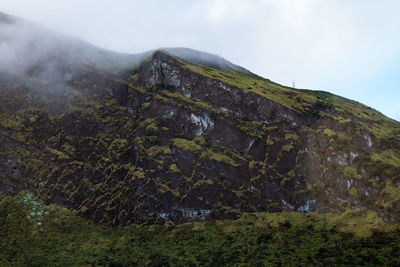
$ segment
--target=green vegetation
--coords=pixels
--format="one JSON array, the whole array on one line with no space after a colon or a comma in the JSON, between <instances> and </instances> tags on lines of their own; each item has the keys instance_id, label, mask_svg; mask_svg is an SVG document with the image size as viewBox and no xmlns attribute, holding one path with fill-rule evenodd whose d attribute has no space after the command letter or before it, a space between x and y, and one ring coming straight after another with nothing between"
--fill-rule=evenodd
<instances>
[{"instance_id":1,"label":"green vegetation","mask_svg":"<svg viewBox=\"0 0 400 267\"><path fill-rule=\"evenodd\" d=\"M176 139L172 139L174 146L175 146L184 150L188 151L192 151L194 152L203 150L201 149L203 148L199 145L193 140L189 140L181 138L174 138Z\"/></svg>"},{"instance_id":2,"label":"green vegetation","mask_svg":"<svg viewBox=\"0 0 400 267\"><path fill-rule=\"evenodd\" d=\"M173 173L179 173L180 172L176 164L171 164L169 168L169 171Z\"/></svg>"},{"instance_id":3,"label":"green vegetation","mask_svg":"<svg viewBox=\"0 0 400 267\"><path fill-rule=\"evenodd\" d=\"M289 134L285 134L285 139L287 140L291 140L298 141L299 137L297 134L293 133Z\"/></svg>"},{"instance_id":4,"label":"green vegetation","mask_svg":"<svg viewBox=\"0 0 400 267\"><path fill-rule=\"evenodd\" d=\"M313 214L287 213L266 214L268 213L245 214L237 221L220 221L200 223L189 223L176 226L170 225L134 226L113 228L98 225L80 218L68 210L55 206L44 206L34 198L32 194L24 192L15 197L5 197L0 202L0 266L168 266L233 266L237 265L254 266L303 266L307 265L330 266L335 265L358 266L365 265L388 266L398 266L400 262L400 232L399 228L386 229L380 224L368 224L376 218L371 214L346 213L342 216ZM367 233L352 234L353 229L366 228L372 229Z\"/></svg>"},{"instance_id":5,"label":"green vegetation","mask_svg":"<svg viewBox=\"0 0 400 267\"><path fill-rule=\"evenodd\" d=\"M165 155L170 155L171 153L171 149L169 147L161 146L152 146L147 150L147 154L151 157L153 158L159 154L161 153Z\"/></svg>"},{"instance_id":6,"label":"green vegetation","mask_svg":"<svg viewBox=\"0 0 400 267\"><path fill-rule=\"evenodd\" d=\"M87 66L83 78L63 93L49 97L46 83L8 81L0 87L10 89L0 91L0 185L20 191L30 187L46 203L62 203L76 208L72 211L57 207L45 207L27 193L13 198L0 194L0 252L0 266L16 265L47 266L63 265L88 266L233 265L255 266L262 265L397 265L399 257L399 233L396 227L387 226L378 215L388 220L399 221L398 204L400 200L400 124L359 103L325 93L287 88L251 74L218 70L203 66L190 66L182 61L171 59L184 65L183 75L190 69L206 76L201 78L194 72L186 77L195 77L194 82L206 82L213 87L200 89L241 91L239 99L249 99L248 105L235 112L221 110L218 101L201 102L179 94L175 87L163 84L150 85L136 74L124 79L108 78L106 84L100 84L98 77L112 74L99 73ZM176 226L170 224L182 220L179 214L164 225L165 214L171 212L165 203L182 203L182 200L203 207L215 207L221 213L214 216L219 218L230 213L240 216L238 220L187 224ZM309 196L333 210L347 210L342 215L307 213L243 213L255 211L281 211L283 204L270 198L269 192L281 184L281 193L301 203ZM209 116L214 122L214 129L195 137L190 117L192 113ZM123 89L115 93L93 89L95 84L104 88ZM375 209L359 212L348 210L352 206ZM239 130L251 136L251 145L237 137L245 136ZM162 224L163 225L122 227L121 224ZM76 214L103 223L96 224L81 218ZM173 106L173 115L163 116ZM290 109L271 103L263 96ZM165 206L164 214L156 213ZM223 132L235 127L228 135ZM348 193L340 189L347 185ZM347 202L338 200L345 195Z\"/></svg>"},{"instance_id":7,"label":"green vegetation","mask_svg":"<svg viewBox=\"0 0 400 267\"><path fill-rule=\"evenodd\" d=\"M194 136L193 142L194 140L197 144L202 145L206 145L206 141L204 137L202 136L196 136L195 138Z\"/></svg>"},{"instance_id":8,"label":"green vegetation","mask_svg":"<svg viewBox=\"0 0 400 267\"><path fill-rule=\"evenodd\" d=\"M152 126L154 125L150 125L146 127L145 131L145 135L148 136L156 136L158 135L158 131L157 127Z\"/></svg>"},{"instance_id":9,"label":"green vegetation","mask_svg":"<svg viewBox=\"0 0 400 267\"><path fill-rule=\"evenodd\" d=\"M350 178L361 180L362 178L362 176L358 173L356 169L349 166L347 166L341 169L343 174L347 177Z\"/></svg>"},{"instance_id":10,"label":"green vegetation","mask_svg":"<svg viewBox=\"0 0 400 267\"><path fill-rule=\"evenodd\" d=\"M372 160L376 162L379 162L389 164L400 168L400 156L394 151L389 149L379 153L373 153L371 156Z\"/></svg>"},{"instance_id":11,"label":"green vegetation","mask_svg":"<svg viewBox=\"0 0 400 267\"><path fill-rule=\"evenodd\" d=\"M358 193L357 189L353 186L352 185L349 191L349 194L354 197L357 198L359 196Z\"/></svg>"},{"instance_id":12,"label":"green vegetation","mask_svg":"<svg viewBox=\"0 0 400 267\"><path fill-rule=\"evenodd\" d=\"M165 89L171 92L172 93L176 91L176 87L172 85L162 83L160 84L156 84L155 86L157 90L160 90Z\"/></svg>"},{"instance_id":13,"label":"green vegetation","mask_svg":"<svg viewBox=\"0 0 400 267\"><path fill-rule=\"evenodd\" d=\"M288 152L292 150L294 148L292 144L286 144L288 145L284 145L282 148L282 150Z\"/></svg>"},{"instance_id":14,"label":"green vegetation","mask_svg":"<svg viewBox=\"0 0 400 267\"><path fill-rule=\"evenodd\" d=\"M142 104L143 108L147 108L151 106L152 103L150 102L146 102Z\"/></svg>"},{"instance_id":15,"label":"green vegetation","mask_svg":"<svg viewBox=\"0 0 400 267\"><path fill-rule=\"evenodd\" d=\"M328 136L329 140L329 142L335 142L335 141L339 144L346 144L351 141L351 137L340 131L335 131L326 127L322 126L317 130Z\"/></svg>"},{"instance_id":16,"label":"green vegetation","mask_svg":"<svg viewBox=\"0 0 400 267\"><path fill-rule=\"evenodd\" d=\"M209 112L211 113L209 114L226 114L229 112L227 111L223 111L219 109L215 108L208 104L209 103L199 101L195 101L190 98L183 95L177 92L172 92L167 90L163 90L159 92L162 95L158 95L156 98L170 103L176 105L176 101L179 101L189 106L187 107L194 110L198 109L199 110L205 110ZM169 100L172 99L173 101ZM164 98L167 97L169 98Z\"/></svg>"},{"instance_id":17,"label":"green vegetation","mask_svg":"<svg viewBox=\"0 0 400 267\"><path fill-rule=\"evenodd\" d=\"M225 156L227 155L217 153L209 149L206 149L208 150L202 152L201 156L202 160L203 158L207 158L212 160L216 160L216 161L234 166L239 166L231 157Z\"/></svg>"},{"instance_id":18,"label":"green vegetation","mask_svg":"<svg viewBox=\"0 0 400 267\"><path fill-rule=\"evenodd\" d=\"M330 115L325 112L319 113L323 116L328 116L342 124L345 124L351 121L351 118L356 118L360 127L365 131L380 139L394 138L396 139L400 138L400 125L398 122L386 117L379 112L358 102L351 100L322 91L306 90L299 90L315 97L319 100L322 106L328 106L335 109L334 116Z\"/></svg>"},{"instance_id":19,"label":"green vegetation","mask_svg":"<svg viewBox=\"0 0 400 267\"><path fill-rule=\"evenodd\" d=\"M323 133L329 137L333 137L337 135L336 134L335 131L332 130L328 128L323 128Z\"/></svg>"},{"instance_id":20,"label":"green vegetation","mask_svg":"<svg viewBox=\"0 0 400 267\"><path fill-rule=\"evenodd\" d=\"M310 94L306 94L301 91L280 85L271 81L252 74L247 74L235 71L224 71L205 66L199 66L191 64L184 64L184 67L207 77L217 80L216 82L220 81L227 85L240 88L246 93L254 93L274 101L290 109L301 112L310 110L312 105L317 102L317 98Z\"/></svg>"},{"instance_id":21,"label":"green vegetation","mask_svg":"<svg viewBox=\"0 0 400 267\"><path fill-rule=\"evenodd\" d=\"M269 135L266 139L266 145L273 145L274 143L274 142Z\"/></svg>"},{"instance_id":22,"label":"green vegetation","mask_svg":"<svg viewBox=\"0 0 400 267\"><path fill-rule=\"evenodd\" d=\"M255 130L251 127L247 126L241 126L240 129L242 131L245 133L252 134L254 131Z\"/></svg>"}]
</instances>

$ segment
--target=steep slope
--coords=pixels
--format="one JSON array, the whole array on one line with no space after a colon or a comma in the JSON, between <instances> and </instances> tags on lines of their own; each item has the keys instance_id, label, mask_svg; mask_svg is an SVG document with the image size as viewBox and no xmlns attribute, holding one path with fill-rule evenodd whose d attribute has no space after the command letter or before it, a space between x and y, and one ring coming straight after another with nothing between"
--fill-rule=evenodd
<instances>
[{"instance_id":1,"label":"steep slope","mask_svg":"<svg viewBox=\"0 0 400 267\"><path fill-rule=\"evenodd\" d=\"M63 45L52 43L53 35L42 33L49 37L29 41L39 47L43 42L55 49L52 53L40 54L39 60L31 60L16 72L4 67L0 76L0 191L12 195L26 189L33 191L45 204L56 203L74 210L83 217L110 224L161 223L168 221L179 223L196 220L233 219L245 212L313 211L324 212L343 212L347 210L372 210L387 222L400 222L400 124L359 103L323 92L288 88L262 78L219 58L213 62L213 56L181 49L160 50L139 55L123 55L101 50L75 40L58 39ZM25 44L17 34L16 42Z\"/></svg>"}]
</instances>

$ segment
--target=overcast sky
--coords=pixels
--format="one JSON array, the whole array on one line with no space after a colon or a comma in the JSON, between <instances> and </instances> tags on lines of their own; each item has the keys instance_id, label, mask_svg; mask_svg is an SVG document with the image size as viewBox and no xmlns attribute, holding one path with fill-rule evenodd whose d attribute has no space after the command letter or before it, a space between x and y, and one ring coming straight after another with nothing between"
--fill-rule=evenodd
<instances>
[{"instance_id":1,"label":"overcast sky","mask_svg":"<svg viewBox=\"0 0 400 267\"><path fill-rule=\"evenodd\" d=\"M362 102L382 112L386 115L400 121L400 0L394 0L190 0L157 0L151 1L117 0L0 0L0 11L22 17L67 34L76 36L104 48L121 52L135 53L159 47L188 47L217 54L260 75L285 85L292 86L293 82L297 88L321 89Z\"/></svg>"}]
</instances>

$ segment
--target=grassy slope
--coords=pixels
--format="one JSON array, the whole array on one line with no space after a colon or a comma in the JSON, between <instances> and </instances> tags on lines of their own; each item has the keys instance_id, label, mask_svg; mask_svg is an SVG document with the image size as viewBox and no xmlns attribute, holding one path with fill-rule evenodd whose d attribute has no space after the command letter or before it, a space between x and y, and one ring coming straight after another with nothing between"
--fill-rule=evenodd
<instances>
[{"instance_id":1,"label":"grassy slope","mask_svg":"<svg viewBox=\"0 0 400 267\"><path fill-rule=\"evenodd\" d=\"M226 84L237 87L248 93L254 93L272 100L283 105L284 106L299 112L310 110L312 104L316 103L317 98L311 95L302 93L300 91L288 88L272 82L270 80L262 78L253 74L248 74L235 71L225 71L219 70L205 66L201 66L190 64L185 64L185 67L191 70L207 77L221 81Z\"/></svg>"},{"instance_id":2,"label":"grassy slope","mask_svg":"<svg viewBox=\"0 0 400 267\"><path fill-rule=\"evenodd\" d=\"M31 193L24 192L15 197L5 197L0 202L0 266L17 265L46 266L87 266L91 265L102 266L170 266L194 266L237 265L237 264L270 266L285 265L359 265L371 264L380 265L400 265L400 237L398 228L384 228L382 223L370 224L372 214L346 214L342 216L331 215L290 213L272 214L245 214L237 221L221 221L202 223L189 223L178 226L166 225L136 226L112 228L94 224L79 217L66 209L55 206L46 206L37 201Z\"/></svg>"}]
</instances>

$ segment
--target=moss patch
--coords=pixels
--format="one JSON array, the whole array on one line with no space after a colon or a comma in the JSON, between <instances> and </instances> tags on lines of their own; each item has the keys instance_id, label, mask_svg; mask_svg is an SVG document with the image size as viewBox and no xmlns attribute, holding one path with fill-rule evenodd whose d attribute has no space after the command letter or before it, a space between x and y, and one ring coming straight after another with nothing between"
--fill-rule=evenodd
<instances>
[{"instance_id":1,"label":"moss patch","mask_svg":"<svg viewBox=\"0 0 400 267\"><path fill-rule=\"evenodd\" d=\"M172 139L173 145L186 151L192 151L194 152L203 150L201 149L203 148L199 145L193 140L189 140L181 138L174 138L176 139Z\"/></svg>"},{"instance_id":2,"label":"moss patch","mask_svg":"<svg viewBox=\"0 0 400 267\"><path fill-rule=\"evenodd\" d=\"M234 166L239 166L233 159L223 154L219 154L209 149L207 150L202 152L201 156L202 160L203 158L207 158L212 160L216 160L216 161Z\"/></svg>"}]
</instances>

